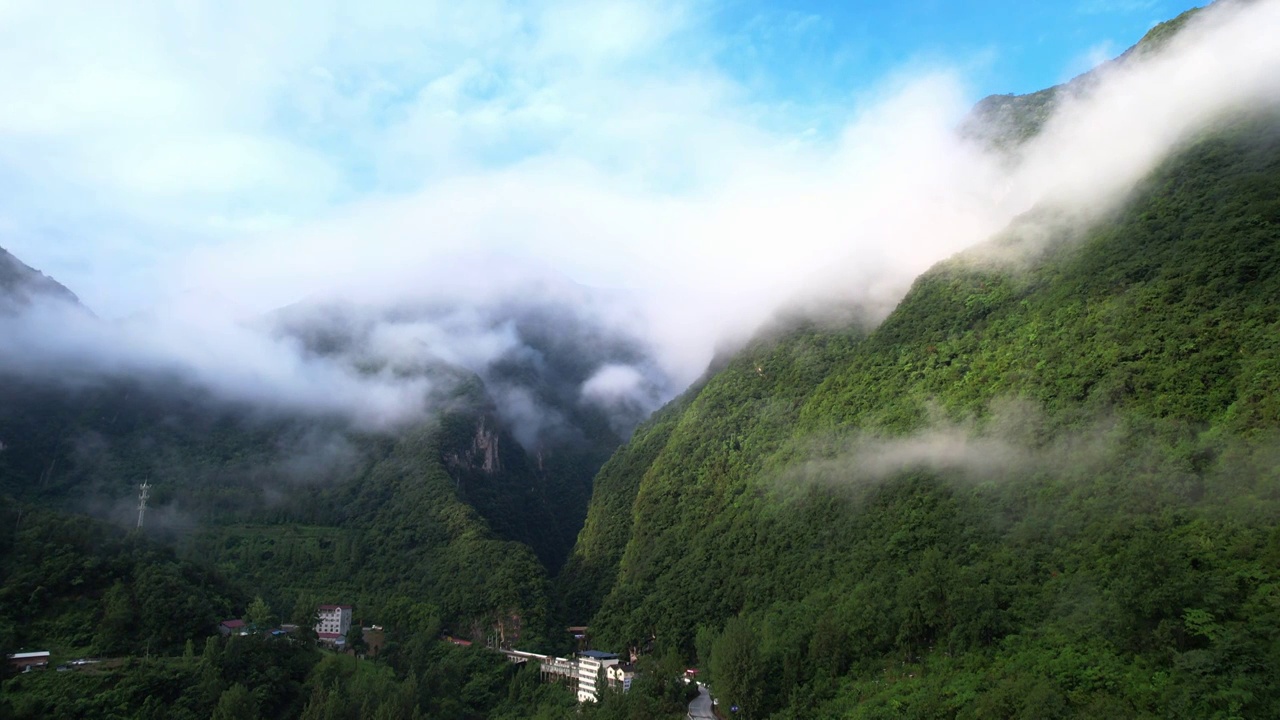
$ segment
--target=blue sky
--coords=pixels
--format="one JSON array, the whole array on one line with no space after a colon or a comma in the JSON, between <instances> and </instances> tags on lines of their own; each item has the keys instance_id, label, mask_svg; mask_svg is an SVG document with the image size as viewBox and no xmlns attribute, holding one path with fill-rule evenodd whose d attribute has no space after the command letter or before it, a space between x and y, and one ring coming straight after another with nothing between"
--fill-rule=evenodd
<instances>
[{"instance_id":1,"label":"blue sky","mask_svg":"<svg viewBox=\"0 0 1280 720\"><path fill-rule=\"evenodd\" d=\"M0 59L8 99L0 114L0 244L70 285L107 316L133 312L186 289L175 267L188 266L192 249L216 249L297 228L326 233L343 226L353 246L369 240L351 212L513 168L554 166L553 176L595 176L635 191L695 199L785 154L821 153L861 116L917 78L942 73L951 79L936 88L952 117L986 93L1031 91L1061 81L1126 48L1154 24L1191 6L1170 0L1079 0L1075 2L708 2L701 0L538 2L251 1L72 5L0 0ZM516 228L503 228L490 249L521 247L531 257Z\"/></svg>"},{"instance_id":2,"label":"blue sky","mask_svg":"<svg viewBox=\"0 0 1280 720\"><path fill-rule=\"evenodd\" d=\"M725 4L713 14L727 35L744 39L727 46L721 59L733 74L782 98L795 94L805 101L848 93L885 74L914 63L942 63L962 65L971 72L977 94L1031 92L1061 81L1091 66L1098 58L1114 56L1133 43L1150 27L1193 6L1184 0L1079 0L1075 2L1009 2L1005 0L921 0L891 3L803 0L788 3L756 2Z\"/></svg>"}]
</instances>

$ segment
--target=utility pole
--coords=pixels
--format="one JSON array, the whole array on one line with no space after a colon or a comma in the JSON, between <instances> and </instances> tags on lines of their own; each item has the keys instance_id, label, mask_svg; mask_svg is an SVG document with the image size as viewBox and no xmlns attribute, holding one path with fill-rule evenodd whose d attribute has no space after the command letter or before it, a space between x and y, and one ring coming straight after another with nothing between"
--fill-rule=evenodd
<instances>
[{"instance_id":1,"label":"utility pole","mask_svg":"<svg viewBox=\"0 0 1280 720\"><path fill-rule=\"evenodd\" d=\"M139 486L140 488L137 525L137 529L141 529L143 526L146 505L149 495L149 490L150 486L146 480Z\"/></svg>"}]
</instances>

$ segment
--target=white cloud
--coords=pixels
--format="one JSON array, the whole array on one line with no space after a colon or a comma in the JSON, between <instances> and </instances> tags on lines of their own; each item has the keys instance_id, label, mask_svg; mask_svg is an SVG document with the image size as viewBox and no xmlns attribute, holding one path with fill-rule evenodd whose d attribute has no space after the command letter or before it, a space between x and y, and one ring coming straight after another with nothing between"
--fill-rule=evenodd
<instances>
[{"instance_id":1,"label":"white cloud","mask_svg":"<svg viewBox=\"0 0 1280 720\"><path fill-rule=\"evenodd\" d=\"M610 364L602 367L582 385L582 396L586 399L606 406L635 396L643 390L644 378L640 371L629 365Z\"/></svg>"},{"instance_id":2,"label":"white cloud","mask_svg":"<svg viewBox=\"0 0 1280 720\"><path fill-rule=\"evenodd\" d=\"M560 275L591 285L632 289L642 308L582 306L582 310L652 341L665 371L684 382L699 374L718 343L744 336L790 300L840 299L887 313L920 271L990 235L1039 201L1096 208L1120 198L1159 158L1226 107L1279 96L1280 50L1267 30L1280 26L1279 2L1206 12L1165 57L1111 73L1091 96L1071 101L1012 169L955 140L952 129L970 100L962 75L943 69L898 74L861 99L833 138L778 132L761 119L770 112L698 52L700 14L695 5L618 2L518 7L504 2L395 4L273 3L102 6L6 5L0 18L0 75L12 100L0 113L0 187L41 188L0 200L0 227L17 228L11 250L28 260L80 255L85 263L68 274L43 266L107 312L156 296L231 297L241 309L231 314L223 303L193 303L189 315L158 310L157 338L139 330L124 341L218 379L215 384L265 394L278 382L286 394L333 385L324 402L360 404L362 379L294 357L288 345L242 335L235 322L303 298L347 298L373 305L429 295L496 299L534 276ZM440 332L458 339L452 360L471 367L505 348L503 334L462 325L388 326L371 335L380 353L409 353L422 344L447 354ZM75 221L56 252L39 248L65 213ZM151 257L152 266L126 275L125 264ZM88 339L66 352L91 352ZM119 237L108 252L98 237Z\"/></svg>"}]
</instances>

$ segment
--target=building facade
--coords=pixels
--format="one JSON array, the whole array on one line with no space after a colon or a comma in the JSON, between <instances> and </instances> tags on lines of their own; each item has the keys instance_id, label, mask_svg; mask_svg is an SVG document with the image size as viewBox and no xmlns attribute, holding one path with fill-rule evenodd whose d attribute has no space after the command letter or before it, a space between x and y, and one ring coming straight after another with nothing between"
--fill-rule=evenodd
<instances>
[{"instance_id":1,"label":"building facade","mask_svg":"<svg viewBox=\"0 0 1280 720\"><path fill-rule=\"evenodd\" d=\"M578 653L575 659L575 667L577 679L577 697L580 702L597 702L600 696L600 685L605 679L605 669L619 664L619 657L615 654L591 650L586 650Z\"/></svg>"},{"instance_id":2,"label":"building facade","mask_svg":"<svg viewBox=\"0 0 1280 720\"><path fill-rule=\"evenodd\" d=\"M635 671L628 666L626 672L613 669L620 664L619 655L591 650L580 652L570 659L512 650L502 650L510 662L519 664L532 661L540 664L541 679L545 682L565 682L580 702L598 702L603 685L625 691L628 687Z\"/></svg>"},{"instance_id":3,"label":"building facade","mask_svg":"<svg viewBox=\"0 0 1280 720\"><path fill-rule=\"evenodd\" d=\"M629 691L631 683L636 675L635 667L629 664L619 663L618 664L607 667L605 673L607 686L624 692Z\"/></svg>"},{"instance_id":4,"label":"building facade","mask_svg":"<svg viewBox=\"0 0 1280 720\"><path fill-rule=\"evenodd\" d=\"M349 632L352 620L352 605L320 605L317 612L317 623L314 629L321 640L332 642L344 637Z\"/></svg>"}]
</instances>

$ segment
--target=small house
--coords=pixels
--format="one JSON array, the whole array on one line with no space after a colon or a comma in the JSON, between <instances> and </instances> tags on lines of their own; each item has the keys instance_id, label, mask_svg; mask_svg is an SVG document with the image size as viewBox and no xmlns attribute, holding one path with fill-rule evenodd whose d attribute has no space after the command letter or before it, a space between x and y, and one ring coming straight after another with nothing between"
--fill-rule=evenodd
<instances>
[{"instance_id":1,"label":"small house","mask_svg":"<svg viewBox=\"0 0 1280 720\"><path fill-rule=\"evenodd\" d=\"M45 668L49 663L50 655L50 651L35 651L33 652L24 652L7 655L10 663L14 668L25 672L33 668Z\"/></svg>"}]
</instances>

